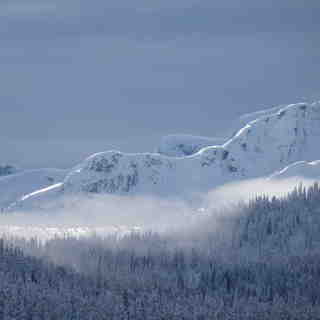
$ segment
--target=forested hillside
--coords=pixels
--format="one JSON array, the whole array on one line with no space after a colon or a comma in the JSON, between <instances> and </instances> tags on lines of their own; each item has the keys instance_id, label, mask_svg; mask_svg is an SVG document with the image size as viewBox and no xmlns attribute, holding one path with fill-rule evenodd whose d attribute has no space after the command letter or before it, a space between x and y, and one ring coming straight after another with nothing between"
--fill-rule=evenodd
<instances>
[{"instance_id":1,"label":"forested hillside","mask_svg":"<svg viewBox=\"0 0 320 320\"><path fill-rule=\"evenodd\" d=\"M36 240L14 239L2 239L0 247L0 319L82 319L129 319L133 320L154 319L318 319L320 312L320 293L318 286L320 279L320 187L316 184L306 190L301 186L282 199L263 197L256 198L247 204L242 204L235 208L214 212L195 227L165 234L137 233L120 238L115 235L106 238L92 237L88 239L58 238L42 243Z\"/></svg>"}]
</instances>

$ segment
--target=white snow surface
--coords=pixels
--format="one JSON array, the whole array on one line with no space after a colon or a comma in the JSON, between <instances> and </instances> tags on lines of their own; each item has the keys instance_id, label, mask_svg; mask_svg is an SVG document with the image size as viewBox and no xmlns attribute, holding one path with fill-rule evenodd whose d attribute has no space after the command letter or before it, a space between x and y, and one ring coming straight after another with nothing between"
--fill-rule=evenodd
<instances>
[{"instance_id":1,"label":"white snow surface","mask_svg":"<svg viewBox=\"0 0 320 320\"><path fill-rule=\"evenodd\" d=\"M246 124L259 118L269 116L278 112L282 109L286 107L286 105L279 105L274 107L260 110L258 111L244 114L239 117L234 124L234 126L238 126L242 127L246 125Z\"/></svg>"},{"instance_id":2,"label":"white snow surface","mask_svg":"<svg viewBox=\"0 0 320 320\"><path fill-rule=\"evenodd\" d=\"M230 139L222 145L205 147L198 152L190 156L180 157L170 157L157 153L150 153L128 154L115 151L102 152L91 156L70 171L61 185L56 188L54 194L77 194L81 193L114 194L146 194L176 197L187 196L200 192L205 192L225 183L238 180L267 176L298 161L311 161L315 159L320 159L320 150L318 146L320 139L320 101L311 104L299 103L262 113L261 117L249 122ZM36 198L36 203L45 199L50 190L38 193L34 196L30 196L21 201L22 206Z\"/></svg>"},{"instance_id":3,"label":"white snow surface","mask_svg":"<svg viewBox=\"0 0 320 320\"><path fill-rule=\"evenodd\" d=\"M219 145L223 144L228 139L224 138L213 138L198 136L179 134L174 135L170 135L163 137L159 146L156 150L156 153L171 157L182 157L189 156L198 152L205 147Z\"/></svg>"},{"instance_id":4,"label":"white snow surface","mask_svg":"<svg viewBox=\"0 0 320 320\"><path fill-rule=\"evenodd\" d=\"M270 176L270 179L280 179L295 178L299 178L308 179L316 181L320 181L320 160L310 162L304 161L299 161L295 163L288 166L281 170L276 172Z\"/></svg>"},{"instance_id":5,"label":"white snow surface","mask_svg":"<svg viewBox=\"0 0 320 320\"><path fill-rule=\"evenodd\" d=\"M63 181L68 171L67 170L53 169L37 169L35 170L25 170L18 173L6 176L0 177L0 209L6 208L13 203L24 197L25 195L58 182Z\"/></svg>"},{"instance_id":6,"label":"white snow surface","mask_svg":"<svg viewBox=\"0 0 320 320\"><path fill-rule=\"evenodd\" d=\"M172 157L182 157L189 156L198 152L203 148L211 146L222 145L235 135L239 130L245 126L251 121L255 120L264 116L268 116L276 113L285 106L281 105L270 108L262 110L255 112L245 114L241 116L235 120L230 122L229 126L215 137L209 137L199 136L184 134L173 134L162 137L159 145L154 152L167 156Z\"/></svg>"}]
</instances>

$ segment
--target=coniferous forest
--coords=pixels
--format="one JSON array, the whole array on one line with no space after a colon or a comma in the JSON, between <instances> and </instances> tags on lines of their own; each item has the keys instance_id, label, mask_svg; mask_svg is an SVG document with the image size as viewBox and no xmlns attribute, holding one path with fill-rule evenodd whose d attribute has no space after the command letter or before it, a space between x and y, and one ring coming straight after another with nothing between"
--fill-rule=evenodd
<instances>
[{"instance_id":1,"label":"coniferous forest","mask_svg":"<svg viewBox=\"0 0 320 320\"><path fill-rule=\"evenodd\" d=\"M111 235L105 238L94 236L87 238L55 238L44 243L36 239L4 238L0 241L0 319L11 320L65 320L86 320L115 319L138 320L151 319L158 320L255 319L320 319L320 186L316 184L307 189L300 186L283 198L270 198L262 196L232 208L227 208L202 219L197 226L165 233L134 233L121 237Z\"/></svg>"}]
</instances>

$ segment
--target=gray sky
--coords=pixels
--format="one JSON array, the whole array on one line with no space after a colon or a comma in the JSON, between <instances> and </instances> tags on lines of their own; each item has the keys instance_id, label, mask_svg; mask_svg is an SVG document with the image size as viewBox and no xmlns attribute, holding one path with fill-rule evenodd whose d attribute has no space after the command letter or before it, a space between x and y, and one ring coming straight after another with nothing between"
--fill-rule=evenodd
<instances>
[{"instance_id":1,"label":"gray sky","mask_svg":"<svg viewBox=\"0 0 320 320\"><path fill-rule=\"evenodd\" d=\"M180 133L214 136L233 119L242 114L279 104L320 99L319 77L320 71L320 0L273 0L263 1L249 0L157 0L108 0L1 0L0 5L0 124L1 162L12 162L24 167L54 166L68 168L92 153L112 148L131 152L152 151L162 135Z\"/></svg>"}]
</instances>

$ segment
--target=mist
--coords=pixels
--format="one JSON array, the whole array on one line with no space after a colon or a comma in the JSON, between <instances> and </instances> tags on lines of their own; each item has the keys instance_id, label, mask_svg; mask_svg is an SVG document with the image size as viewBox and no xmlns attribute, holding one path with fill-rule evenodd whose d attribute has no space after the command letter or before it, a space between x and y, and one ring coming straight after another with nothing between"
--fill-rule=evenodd
<instances>
[{"instance_id":1,"label":"mist","mask_svg":"<svg viewBox=\"0 0 320 320\"><path fill-rule=\"evenodd\" d=\"M320 227L319 212L320 187L318 183L305 190L300 188L282 199L258 198L246 205L239 205L235 210L221 209L220 216L212 214L203 220L198 220L194 227L184 231L158 233L148 232L131 232L119 237L115 234L103 238L99 236L53 238L44 243L38 240L13 237L1 239L0 245L2 294L6 302L4 312L17 315L17 306L30 306L31 312L45 319L52 314L58 319L68 319L75 309L81 319L105 319L106 315L116 319L182 319L231 319L228 315L236 315L237 319L267 315L267 319L278 319L284 316L289 319L300 319L303 314L309 319L316 319L319 312L319 291L317 285L319 281L319 259ZM271 191L262 182L246 181L247 186L263 189L271 196L275 191L280 197L292 182L284 183ZM158 209L159 200L131 200L121 207L126 210L129 203L139 205L139 209L151 210ZM222 195L239 190L239 186L229 186L218 194ZM25 313L19 312L18 320L25 318ZM96 209L107 208L105 203ZM164 211L169 202L164 203ZM24 300L24 305L16 302Z\"/></svg>"},{"instance_id":2,"label":"mist","mask_svg":"<svg viewBox=\"0 0 320 320\"><path fill-rule=\"evenodd\" d=\"M281 198L285 196L300 184L306 187L313 185L314 181L297 177L288 179L277 180L265 179L254 179L226 184L207 193L193 195L193 198L187 200L181 199L139 196L92 195L88 196L81 195L64 197L50 204L47 210L39 210L35 209L24 212L11 212L1 216L1 233L29 238L36 237L45 240L58 236L62 237L67 236L79 237L97 235L103 237L115 234L122 236L132 232L154 232L175 235L179 235L185 239L192 234L204 234L219 229L219 233L223 229L228 235L231 222L240 215L242 205L262 195ZM210 218L210 227L205 223L207 218Z\"/></svg>"},{"instance_id":3,"label":"mist","mask_svg":"<svg viewBox=\"0 0 320 320\"><path fill-rule=\"evenodd\" d=\"M306 179L302 177L291 177L293 178L281 179L276 179L262 178L245 180L240 182L232 182L219 187L209 192L204 198L204 204L207 209L212 210L236 205L240 203L247 203L257 197L262 196L282 198L286 196L297 186L301 185L307 188L313 185L315 181L314 179Z\"/></svg>"}]
</instances>

